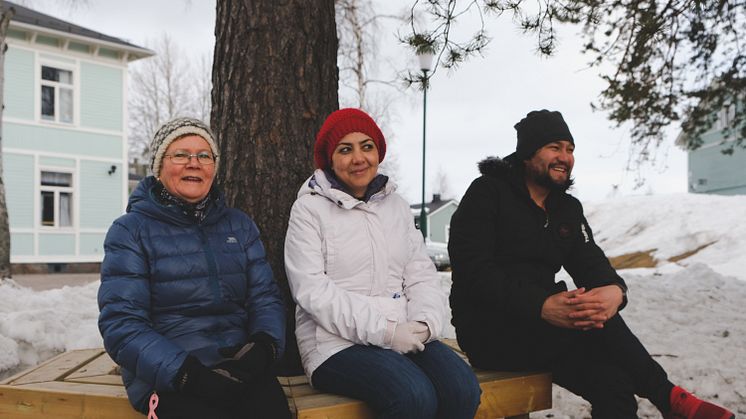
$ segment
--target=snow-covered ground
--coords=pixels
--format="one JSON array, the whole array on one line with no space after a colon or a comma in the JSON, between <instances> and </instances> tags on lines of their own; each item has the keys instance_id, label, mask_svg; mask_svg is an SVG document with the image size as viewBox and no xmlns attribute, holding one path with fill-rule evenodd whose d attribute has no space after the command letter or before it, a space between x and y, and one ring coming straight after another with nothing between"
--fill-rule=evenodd
<instances>
[{"instance_id":1,"label":"snow-covered ground","mask_svg":"<svg viewBox=\"0 0 746 419\"><path fill-rule=\"evenodd\" d=\"M746 267L746 197L723 197L704 195L675 194L671 195L626 197L586 205L586 214L597 241L610 256L655 249L651 255L660 262L655 268L631 269L619 271L629 284L629 304L622 314L632 329L667 371L672 380L704 398L725 405L739 415L746 414ZM65 350L102 346L96 326L97 311L96 296L98 284L36 292L7 281L0 284L0 378ZM590 408L584 400L555 386L553 409L532 415L533 417L572 418L590 417ZM655 408L646 401L640 401L640 417L660 417ZM676 262L666 262L670 258L705 246L700 252ZM450 282L450 276L446 273L443 278L446 288Z\"/></svg>"}]
</instances>

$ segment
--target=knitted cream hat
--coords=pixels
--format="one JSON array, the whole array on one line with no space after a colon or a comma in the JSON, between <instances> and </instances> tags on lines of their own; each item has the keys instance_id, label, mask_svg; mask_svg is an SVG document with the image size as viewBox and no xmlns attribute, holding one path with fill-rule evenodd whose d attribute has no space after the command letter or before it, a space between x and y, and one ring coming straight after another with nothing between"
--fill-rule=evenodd
<instances>
[{"instance_id":1,"label":"knitted cream hat","mask_svg":"<svg viewBox=\"0 0 746 419\"><path fill-rule=\"evenodd\" d=\"M155 134L150 145L150 150L152 151L151 168L152 173L156 178L160 177L161 164L165 153L170 144L175 140L186 135L197 135L201 137L208 143L215 158L215 169L217 172L219 161L218 149L213 135L209 127L201 121L193 118L182 117L171 120L162 125Z\"/></svg>"}]
</instances>

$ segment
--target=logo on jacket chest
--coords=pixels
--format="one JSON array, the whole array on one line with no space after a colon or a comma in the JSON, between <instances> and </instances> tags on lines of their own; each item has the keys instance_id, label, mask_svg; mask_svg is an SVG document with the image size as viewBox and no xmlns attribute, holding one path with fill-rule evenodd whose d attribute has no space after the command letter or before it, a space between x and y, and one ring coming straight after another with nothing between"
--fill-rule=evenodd
<instances>
[{"instance_id":1,"label":"logo on jacket chest","mask_svg":"<svg viewBox=\"0 0 746 419\"><path fill-rule=\"evenodd\" d=\"M231 236L228 236L225 242L227 244L234 244L238 243L238 241L235 237Z\"/></svg>"},{"instance_id":2,"label":"logo on jacket chest","mask_svg":"<svg viewBox=\"0 0 746 419\"><path fill-rule=\"evenodd\" d=\"M558 235L560 239L567 239L571 237L572 235L572 231L570 225L566 223L562 223L558 226L557 231Z\"/></svg>"}]
</instances>

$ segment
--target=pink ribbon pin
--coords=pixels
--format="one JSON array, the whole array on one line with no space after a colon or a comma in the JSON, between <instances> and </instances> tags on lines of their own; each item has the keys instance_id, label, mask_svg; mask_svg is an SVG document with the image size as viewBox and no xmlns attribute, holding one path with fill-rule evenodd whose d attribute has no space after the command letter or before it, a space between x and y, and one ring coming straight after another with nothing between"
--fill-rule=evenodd
<instances>
[{"instance_id":1,"label":"pink ribbon pin","mask_svg":"<svg viewBox=\"0 0 746 419\"><path fill-rule=\"evenodd\" d=\"M147 419L158 419L157 414L156 416L155 409L156 409L158 405L159 399L158 395L154 392L151 396L149 400L149 410L148 414Z\"/></svg>"}]
</instances>

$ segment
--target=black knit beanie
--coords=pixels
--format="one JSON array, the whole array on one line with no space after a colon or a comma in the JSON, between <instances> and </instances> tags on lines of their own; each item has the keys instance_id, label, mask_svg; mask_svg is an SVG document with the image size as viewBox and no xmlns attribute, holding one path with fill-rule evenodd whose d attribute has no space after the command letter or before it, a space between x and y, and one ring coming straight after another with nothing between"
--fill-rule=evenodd
<instances>
[{"instance_id":1,"label":"black knit beanie","mask_svg":"<svg viewBox=\"0 0 746 419\"><path fill-rule=\"evenodd\" d=\"M574 140L560 112L543 110L529 112L526 117L513 126L517 132L517 141L516 150L514 156L523 160L529 159L538 149L551 142L564 140L568 141L574 145Z\"/></svg>"}]
</instances>

